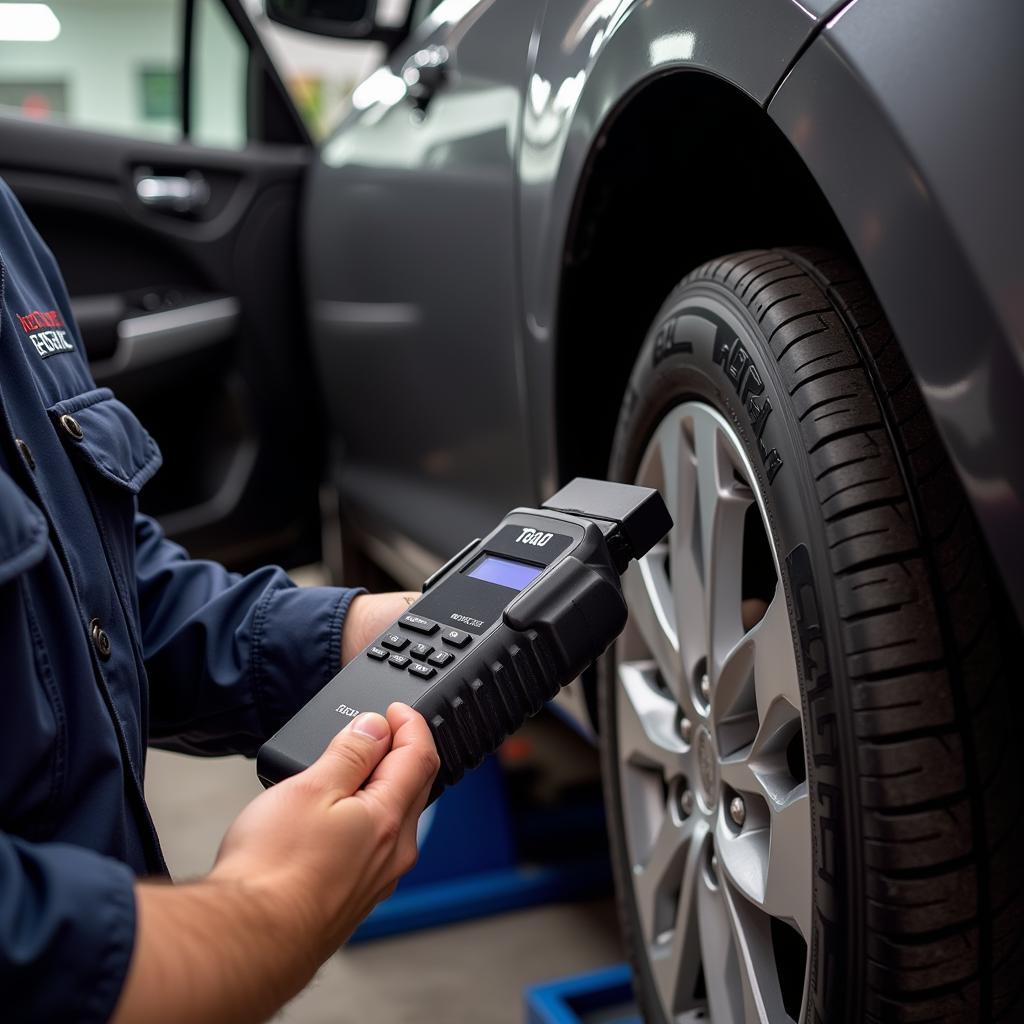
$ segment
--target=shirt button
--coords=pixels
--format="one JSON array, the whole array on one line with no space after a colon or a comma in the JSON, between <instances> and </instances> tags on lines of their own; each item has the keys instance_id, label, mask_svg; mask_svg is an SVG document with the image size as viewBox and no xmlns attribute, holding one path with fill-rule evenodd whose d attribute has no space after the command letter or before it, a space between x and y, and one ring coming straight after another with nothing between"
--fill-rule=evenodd
<instances>
[{"instance_id":1,"label":"shirt button","mask_svg":"<svg viewBox=\"0 0 1024 1024\"><path fill-rule=\"evenodd\" d=\"M101 626L99 620L94 618L90 623L90 637L94 647L102 661L106 661L111 656L111 644L109 636Z\"/></svg>"},{"instance_id":2,"label":"shirt button","mask_svg":"<svg viewBox=\"0 0 1024 1024\"><path fill-rule=\"evenodd\" d=\"M60 423L67 434L78 442L84 438L84 432L78 421L70 415L65 414L60 417Z\"/></svg>"},{"instance_id":3,"label":"shirt button","mask_svg":"<svg viewBox=\"0 0 1024 1024\"><path fill-rule=\"evenodd\" d=\"M20 438L16 438L15 443L18 450L30 470L34 471L36 468L34 457L28 444Z\"/></svg>"}]
</instances>

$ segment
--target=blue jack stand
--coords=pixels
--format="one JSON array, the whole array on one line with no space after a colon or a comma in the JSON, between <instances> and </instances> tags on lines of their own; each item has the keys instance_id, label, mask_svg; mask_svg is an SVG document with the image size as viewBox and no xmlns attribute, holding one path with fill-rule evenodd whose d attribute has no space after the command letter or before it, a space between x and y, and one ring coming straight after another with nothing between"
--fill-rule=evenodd
<instances>
[{"instance_id":1,"label":"blue jack stand","mask_svg":"<svg viewBox=\"0 0 1024 1024\"><path fill-rule=\"evenodd\" d=\"M625 963L529 987L524 994L526 1024L582 1024L599 1021L603 1024L642 1024L633 996L630 969Z\"/></svg>"},{"instance_id":2,"label":"blue jack stand","mask_svg":"<svg viewBox=\"0 0 1024 1024\"><path fill-rule=\"evenodd\" d=\"M454 787L446 791L420 821L418 864L400 883L392 898L379 905L355 933L351 941L368 940L553 901L582 898L609 890L611 872L603 848L597 858L528 865L519 864L517 844L524 825L512 815L498 758L491 757ZM572 825L563 817L560 826ZM549 845L558 846L557 835Z\"/></svg>"}]
</instances>

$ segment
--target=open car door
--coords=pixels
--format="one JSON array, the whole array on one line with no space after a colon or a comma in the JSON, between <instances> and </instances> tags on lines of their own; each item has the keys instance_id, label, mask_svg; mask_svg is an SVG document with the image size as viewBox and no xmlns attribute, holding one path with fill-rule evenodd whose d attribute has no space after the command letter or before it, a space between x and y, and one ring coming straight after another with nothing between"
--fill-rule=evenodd
<instances>
[{"instance_id":1,"label":"open car door","mask_svg":"<svg viewBox=\"0 0 1024 1024\"><path fill-rule=\"evenodd\" d=\"M304 175L312 151L310 140L238 0L74 0L43 5L9 5L49 11L49 18L18 29L0 43L0 169L55 254L66 279L95 380L130 405L162 447L165 467L141 494L141 505L196 556L214 556L240 569L273 560L293 565L316 558L320 539L317 492L322 456L320 417L311 378L297 258L297 228Z\"/></svg>"}]
</instances>

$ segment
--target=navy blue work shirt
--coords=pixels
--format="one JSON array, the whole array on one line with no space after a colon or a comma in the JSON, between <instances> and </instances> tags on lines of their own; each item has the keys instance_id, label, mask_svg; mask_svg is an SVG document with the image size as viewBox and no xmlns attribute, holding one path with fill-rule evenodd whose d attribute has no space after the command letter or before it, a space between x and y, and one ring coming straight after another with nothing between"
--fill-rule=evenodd
<instances>
[{"instance_id":1,"label":"navy blue work shirt","mask_svg":"<svg viewBox=\"0 0 1024 1024\"><path fill-rule=\"evenodd\" d=\"M298 588L277 567L239 576L214 563L194 560L164 537L158 524L137 512L137 494L162 463L158 447L130 410L92 380L58 266L5 183L0 182L0 755L0 1016L11 1021L106 1021L113 1011L128 969L135 931L134 877L166 872L158 841L143 796L146 744L205 755L254 753L259 745L339 669L342 619L356 590Z\"/></svg>"}]
</instances>

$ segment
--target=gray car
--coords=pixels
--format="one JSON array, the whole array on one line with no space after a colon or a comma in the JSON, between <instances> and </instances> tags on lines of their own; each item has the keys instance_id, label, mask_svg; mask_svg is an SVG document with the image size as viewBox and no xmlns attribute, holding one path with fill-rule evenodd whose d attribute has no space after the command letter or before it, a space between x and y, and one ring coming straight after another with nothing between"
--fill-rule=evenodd
<instances>
[{"instance_id":1,"label":"gray car","mask_svg":"<svg viewBox=\"0 0 1024 1024\"><path fill-rule=\"evenodd\" d=\"M340 518L349 578L370 581L375 567L411 587L515 505L536 503L577 474L657 485L672 508L675 529L626 579L631 622L599 666L568 689L563 705L601 744L617 890L639 999L647 1021L1017 1021L1022 1009L1021 623L1024 611L1024 269L1023 6L994 0L421 0L386 18L365 0L267 0L272 18L303 30L386 43L387 61L354 89L351 113L325 142L314 146L239 0L56 0L28 45L0 40L0 102L22 112L0 118L0 167L59 258L96 379L131 404L164 449L165 467L139 498L190 549L240 566L313 560ZM126 57L128 23L150 49Z\"/></svg>"},{"instance_id":2,"label":"gray car","mask_svg":"<svg viewBox=\"0 0 1024 1024\"><path fill-rule=\"evenodd\" d=\"M1008 4L807 0L445 0L418 21L381 69L356 89L353 112L323 146L308 183L304 242L314 350L337 454L331 465L347 522L365 551L409 585L516 504L537 500L577 473L658 485L675 515L675 530L627 579L631 625L583 689L589 722L600 734L621 913L646 1020L1010 1020L1020 1015L1019 851L1021 668L1010 654L1024 606L1024 310L1021 7Z\"/></svg>"}]
</instances>

